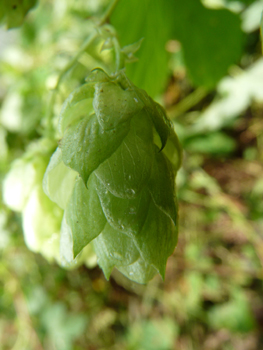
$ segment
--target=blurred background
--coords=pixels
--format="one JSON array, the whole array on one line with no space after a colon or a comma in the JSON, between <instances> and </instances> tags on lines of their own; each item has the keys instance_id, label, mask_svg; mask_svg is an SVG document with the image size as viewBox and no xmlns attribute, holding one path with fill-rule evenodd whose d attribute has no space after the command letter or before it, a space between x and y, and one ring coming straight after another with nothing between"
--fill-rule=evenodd
<instances>
[{"instance_id":1,"label":"blurred background","mask_svg":"<svg viewBox=\"0 0 263 350\"><path fill-rule=\"evenodd\" d=\"M30 171L23 177L18 170L14 184L20 181L20 186L14 188L12 201L1 188L0 222L0 350L104 350L263 350L263 344L263 63L260 34L260 20L263 7L263 0L214 0L174 2L169 3L159 0L120 0L110 18L110 23L114 25L122 45L128 45L144 38L140 49L136 54L138 61L127 65L127 74L135 84L144 89L156 100L164 106L179 136L183 149L183 164L177 178L177 193L179 205L179 241L173 255L168 259L165 282L158 275L146 286L132 283L115 270L109 282L95 263L72 270L63 270L47 252L33 253L28 249L23 236L24 212L20 204L21 194L30 181ZM113 53L106 51L100 52L102 42L96 42L92 51L84 51L65 78L50 110L50 95L61 72L85 40L109 4L109 0L40 0L28 14L20 27L6 30L6 25L11 27L19 25L6 16L0 30L0 178L3 184L12 162L19 158L28 163L33 153L46 152L32 147L46 133L46 113L52 113L55 124L63 102L70 92L84 80L90 70L97 66L110 67Z\"/></svg>"}]
</instances>

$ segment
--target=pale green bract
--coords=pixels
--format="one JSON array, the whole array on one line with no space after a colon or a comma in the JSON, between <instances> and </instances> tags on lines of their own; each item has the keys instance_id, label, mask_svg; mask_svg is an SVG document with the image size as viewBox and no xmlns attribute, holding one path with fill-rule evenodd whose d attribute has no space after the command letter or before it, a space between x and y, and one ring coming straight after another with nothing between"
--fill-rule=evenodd
<instances>
[{"instance_id":1,"label":"pale green bract","mask_svg":"<svg viewBox=\"0 0 263 350\"><path fill-rule=\"evenodd\" d=\"M14 161L3 182L3 200L6 205L13 210L21 213L22 217L22 225L25 242L28 248L34 252L42 254L49 262L55 261L62 265L60 254L60 239L61 223L63 215L63 210L55 203L48 198L43 191L42 184L43 177L51 155L56 146L56 142L43 138L36 142L31 143L22 157ZM96 257L91 246L89 244L72 264L67 266L71 268L84 263L89 267L94 267L96 264ZM62 177L65 182L67 180L63 173ZM66 200L62 193L60 198Z\"/></svg>"},{"instance_id":2,"label":"pale green bract","mask_svg":"<svg viewBox=\"0 0 263 350\"><path fill-rule=\"evenodd\" d=\"M59 129L61 140L49 163L44 178L44 190L51 200L58 204L64 211L60 242L61 261L65 266L72 265L83 249L91 242L98 258L98 262L108 280L114 266L130 279L140 283L147 283L157 272L164 278L167 259L172 253L177 242L177 208L175 188L175 177L181 161L181 151L177 137L162 107L156 103L142 90L134 86L122 70L110 78L102 69L96 69L88 77L85 84L74 90L65 102L59 120Z\"/></svg>"}]
</instances>

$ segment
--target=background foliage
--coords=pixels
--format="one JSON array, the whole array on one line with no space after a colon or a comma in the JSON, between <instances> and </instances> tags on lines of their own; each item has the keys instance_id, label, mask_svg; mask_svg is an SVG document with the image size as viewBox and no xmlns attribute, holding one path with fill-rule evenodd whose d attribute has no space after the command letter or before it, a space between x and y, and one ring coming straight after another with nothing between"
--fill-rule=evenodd
<instances>
[{"instance_id":1,"label":"background foliage","mask_svg":"<svg viewBox=\"0 0 263 350\"><path fill-rule=\"evenodd\" d=\"M0 349L48 349L69 350L74 349L199 350L255 350L263 348L263 303L262 299L263 229L262 215L263 211L263 135L263 64L259 31L260 18L263 7L262 1L200 1L120 0L110 19L117 31L122 45L128 45L144 37L141 48L136 55L140 60L127 66L127 72L132 81L164 105L178 133L184 149L184 162L178 178L178 192L180 212L179 244L174 253L168 260L165 283L157 276L146 286L135 285L116 272L110 282L106 282L101 269L81 267L71 271L63 270L54 263L50 264L39 255L31 253L26 247L23 238L20 216L1 204L0 225ZM0 175L2 180L9 169L11 161L23 154L29 143L42 136L48 111L50 91L55 85L57 77L84 41L108 5L108 1L42 0L28 13L22 27L5 32L3 26L0 33L0 119ZM97 42L91 51L84 52L64 80L51 112L57 117L63 102L73 88L79 85L90 70L98 65L103 66L110 62L111 52L105 51L100 55L101 42ZM0 18L9 27L17 27L28 8L22 6L22 11L15 21L0 8ZM30 8L34 2L19 1Z\"/></svg>"}]
</instances>

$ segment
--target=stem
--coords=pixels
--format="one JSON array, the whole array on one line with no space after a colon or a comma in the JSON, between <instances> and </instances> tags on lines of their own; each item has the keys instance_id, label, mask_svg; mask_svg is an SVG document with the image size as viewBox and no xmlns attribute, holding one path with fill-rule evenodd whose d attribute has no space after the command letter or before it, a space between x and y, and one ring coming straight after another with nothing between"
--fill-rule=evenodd
<instances>
[{"instance_id":1,"label":"stem","mask_svg":"<svg viewBox=\"0 0 263 350\"><path fill-rule=\"evenodd\" d=\"M107 22L114 10L119 0L113 0L106 10L104 14L100 20L98 24L100 26L106 23L107 23Z\"/></svg>"},{"instance_id":2,"label":"stem","mask_svg":"<svg viewBox=\"0 0 263 350\"><path fill-rule=\"evenodd\" d=\"M96 31L94 30L83 44L80 49L77 53L66 66L61 72L55 88L54 90L56 90L58 89L60 84L64 77L67 73L76 63L81 55L86 51L93 41L98 35Z\"/></svg>"},{"instance_id":3,"label":"stem","mask_svg":"<svg viewBox=\"0 0 263 350\"><path fill-rule=\"evenodd\" d=\"M117 72L123 68L124 68L124 59L122 51L121 53L121 48L118 40L115 36L112 40L113 40L113 42L115 53L116 71Z\"/></svg>"},{"instance_id":4,"label":"stem","mask_svg":"<svg viewBox=\"0 0 263 350\"><path fill-rule=\"evenodd\" d=\"M193 107L203 99L207 94L207 90L203 87L199 87L194 91L182 100L175 106L169 109L168 112L168 116L172 119L174 119L183 114Z\"/></svg>"},{"instance_id":5,"label":"stem","mask_svg":"<svg viewBox=\"0 0 263 350\"><path fill-rule=\"evenodd\" d=\"M54 89L52 90L48 106L48 110L45 118L47 127L47 136L52 136L54 131L53 129L52 120L53 114L52 112L55 101L56 94L63 79L68 72L77 62L80 57L88 48L92 43L94 39L99 35L95 29L89 36L83 44L80 49L77 53L70 61L66 66L61 72L58 78L58 80Z\"/></svg>"},{"instance_id":6,"label":"stem","mask_svg":"<svg viewBox=\"0 0 263 350\"><path fill-rule=\"evenodd\" d=\"M63 79L68 72L77 62L80 57L88 48L92 43L94 39L98 36L98 31L94 30L83 44L80 49L61 72L58 78L57 84L53 90L52 90L45 119L46 123L46 128L45 132L47 137L53 138L54 131L53 127L52 122L53 113L52 112L55 101L56 94ZM124 67L124 61L122 55L120 46L117 40L118 39L114 39L114 46L116 54L116 71ZM104 14L100 20L97 26L101 26L106 23L114 10L119 0L113 0L106 10Z\"/></svg>"}]
</instances>

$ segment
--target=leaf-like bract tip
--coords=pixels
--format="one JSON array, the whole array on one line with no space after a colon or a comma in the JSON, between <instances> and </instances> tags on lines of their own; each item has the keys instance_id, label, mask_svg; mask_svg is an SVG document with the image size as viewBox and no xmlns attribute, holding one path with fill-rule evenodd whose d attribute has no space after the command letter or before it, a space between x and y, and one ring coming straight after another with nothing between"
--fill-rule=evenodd
<instances>
[{"instance_id":1,"label":"leaf-like bract tip","mask_svg":"<svg viewBox=\"0 0 263 350\"><path fill-rule=\"evenodd\" d=\"M165 264L159 268L158 271L163 281L165 280L165 276L166 264Z\"/></svg>"},{"instance_id":2,"label":"leaf-like bract tip","mask_svg":"<svg viewBox=\"0 0 263 350\"><path fill-rule=\"evenodd\" d=\"M105 82L109 82L110 80L110 78L104 70L100 68L94 68L90 73L85 79L86 82L89 83Z\"/></svg>"}]
</instances>

